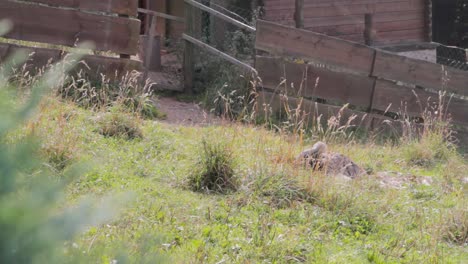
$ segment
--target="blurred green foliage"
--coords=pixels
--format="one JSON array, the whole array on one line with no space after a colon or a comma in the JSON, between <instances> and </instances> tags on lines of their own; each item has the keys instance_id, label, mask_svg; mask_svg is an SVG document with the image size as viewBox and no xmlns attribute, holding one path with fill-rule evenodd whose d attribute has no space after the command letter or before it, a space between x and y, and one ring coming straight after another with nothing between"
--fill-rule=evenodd
<instances>
[{"instance_id":1,"label":"blurred green foliage","mask_svg":"<svg viewBox=\"0 0 468 264\"><path fill-rule=\"evenodd\" d=\"M65 259L64 248L64 242L71 239L77 234L92 225L98 224L110 219L111 215L108 210L101 210L105 208L110 208L109 203L101 204L102 208L96 208L91 200L81 202L73 209L61 208L65 200L65 188L72 175L76 175L80 170L71 168L63 175L59 175L47 169L37 155L39 147L38 141L31 136L25 136L20 140L12 142L8 140L8 136L16 133L35 112L44 91L57 84L59 73L52 69L36 82L32 87L28 96L16 92L14 85L10 81L8 69L23 62L24 56L18 55L3 63L4 69L0 74L0 239L0 263L63 263ZM95 214L96 210L100 210L99 214ZM68 262L75 262L69 258Z\"/></svg>"}]
</instances>

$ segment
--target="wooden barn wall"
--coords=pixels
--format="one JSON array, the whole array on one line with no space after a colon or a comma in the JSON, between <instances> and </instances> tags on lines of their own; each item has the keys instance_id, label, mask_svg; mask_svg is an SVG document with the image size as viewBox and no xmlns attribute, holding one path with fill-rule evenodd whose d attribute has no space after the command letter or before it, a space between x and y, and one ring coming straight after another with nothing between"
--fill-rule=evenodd
<instances>
[{"instance_id":1,"label":"wooden barn wall","mask_svg":"<svg viewBox=\"0 0 468 264\"><path fill-rule=\"evenodd\" d=\"M171 15L181 17L185 17L185 5L184 0L170 0L168 3L168 13ZM177 39L181 37L185 29L185 24L174 21L168 21L168 28L169 26L168 32L169 38L172 38Z\"/></svg>"},{"instance_id":2,"label":"wooden barn wall","mask_svg":"<svg viewBox=\"0 0 468 264\"><path fill-rule=\"evenodd\" d=\"M365 25L365 14L370 13L374 15L374 20L376 33L375 44L380 45L425 41L425 20L426 4L427 0L304 0L304 27L309 30L353 41L364 42L363 32ZM263 19L290 26L294 26L294 4L295 0L263 0L264 8L264 15Z\"/></svg>"}]
</instances>

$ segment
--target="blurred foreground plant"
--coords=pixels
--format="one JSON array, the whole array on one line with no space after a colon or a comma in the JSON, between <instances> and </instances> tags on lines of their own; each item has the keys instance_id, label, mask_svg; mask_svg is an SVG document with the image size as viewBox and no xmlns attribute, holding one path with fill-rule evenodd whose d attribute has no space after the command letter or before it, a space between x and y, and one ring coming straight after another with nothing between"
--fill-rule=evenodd
<instances>
[{"instance_id":1,"label":"blurred foreground plant","mask_svg":"<svg viewBox=\"0 0 468 264\"><path fill-rule=\"evenodd\" d=\"M31 86L31 92L26 99L17 96L14 87L10 81L11 69L23 63L26 56L16 55L4 62L0 76L0 237L0 263L64 263L64 242L71 239L77 234L92 225L96 225L110 219L112 215L111 199L100 201L98 209L95 202L90 199L83 201L72 209L63 208L64 192L68 177L58 177L51 171L46 171L36 155L39 145L30 135L19 142L9 142L8 136L15 132L35 111L45 91L54 87L60 83L59 79L73 64L55 65L36 82ZM69 169L69 176L78 173L79 169ZM74 262L71 258L67 262Z\"/></svg>"}]
</instances>

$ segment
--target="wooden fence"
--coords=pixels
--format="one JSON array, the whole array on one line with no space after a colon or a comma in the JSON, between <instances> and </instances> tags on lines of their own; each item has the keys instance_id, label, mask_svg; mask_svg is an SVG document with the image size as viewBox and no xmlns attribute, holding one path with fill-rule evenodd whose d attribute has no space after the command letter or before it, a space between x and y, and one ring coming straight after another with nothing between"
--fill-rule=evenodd
<instances>
[{"instance_id":1,"label":"wooden fence","mask_svg":"<svg viewBox=\"0 0 468 264\"><path fill-rule=\"evenodd\" d=\"M264 21L258 21L257 26L256 48L261 52L266 52L274 57L257 56L255 66L262 81L263 91L261 97L264 103L272 102L277 111L281 109L281 98L278 94L290 95L289 102L294 103L297 97L307 98L304 102L306 109L312 109L319 114L335 113L345 104L349 104L352 110L345 110L350 114L355 114L359 117L364 117L366 125L374 126L384 119L403 113L413 117L420 117L424 109L433 107L439 103L439 91L447 91L446 108L454 123L466 129L468 125L468 72L429 62L408 58L367 46L305 30L298 29ZM313 103L317 98L334 103L332 105ZM286 85L279 85L282 81ZM307 108L312 104L316 106Z\"/></svg>"},{"instance_id":2,"label":"wooden fence","mask_svg":"<svg viewBox=\"0 0 468 264\"><path fill-rule=\"evenodd\" d=\"M74 47L81 42L90 41L94 44L94 50L101 51L105 54L112 54L107 56L87 55L83 60L92 68L88 73L98 77L101 73L109 76L122 75L129 71L141 69L141 63L129 59L131 55L137 54L140 31L140 22L137 18L138 0L83 0L79 1L65 0L25 0L21 1L1 0L0 5L0 20L7 19L13 23L13 27L3 38L23 41L14 45L0 42L0 63L21 47L35 53L29 61L34 67L43 67L51 58L53 62L62 59L65 53L61 51L62 47ZM34 45L34 43L48 44L49 48L43 48L45 45ZM26 47L20 46L26 41L30 44Z\"/></svg>"},{"instance_id":3,"label":"wooden fence","mask_svg":"<svg viewBox=\"0 0 468 264\"><path fill-rule=\"evenodd\" d=\"M362 0L358 1L344 0L303 0L301 9L303 20L303 27L308 30L342 38L343 39L364 43L364 38L362 33L365 28L365 14L372 14L375 19L375 44L380 45L390 45L403 42L422 42L427 40L430 29L429 22L430 5L428 0ZM262 0L263 4L264 14L263 19L285 25L294 26L295 22L294 16L295 12L295 0Z\"/></svg>"}]
</instances>

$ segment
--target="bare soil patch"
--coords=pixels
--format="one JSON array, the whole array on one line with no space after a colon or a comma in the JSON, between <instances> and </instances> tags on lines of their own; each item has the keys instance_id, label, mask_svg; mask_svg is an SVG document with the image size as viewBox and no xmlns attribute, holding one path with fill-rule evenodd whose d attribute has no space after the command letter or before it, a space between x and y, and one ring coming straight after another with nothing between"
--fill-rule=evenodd
<instances>
[{"instance_id":1,"label":"bare soil patch","mask_svg":"<svg viewBox=\"0 0 468 264\"><path fill-rule=\"evenodd\" d=\"M208 112L202 108L199 104L179 101L177 99L170 97L162 97L157 100L157 108L167 115L167 117L164 121L168 123L174 124L191 125L197 125L202 126L207 125L216 124L220 123L221 119Z\"/></svg>"}]
</instances>

